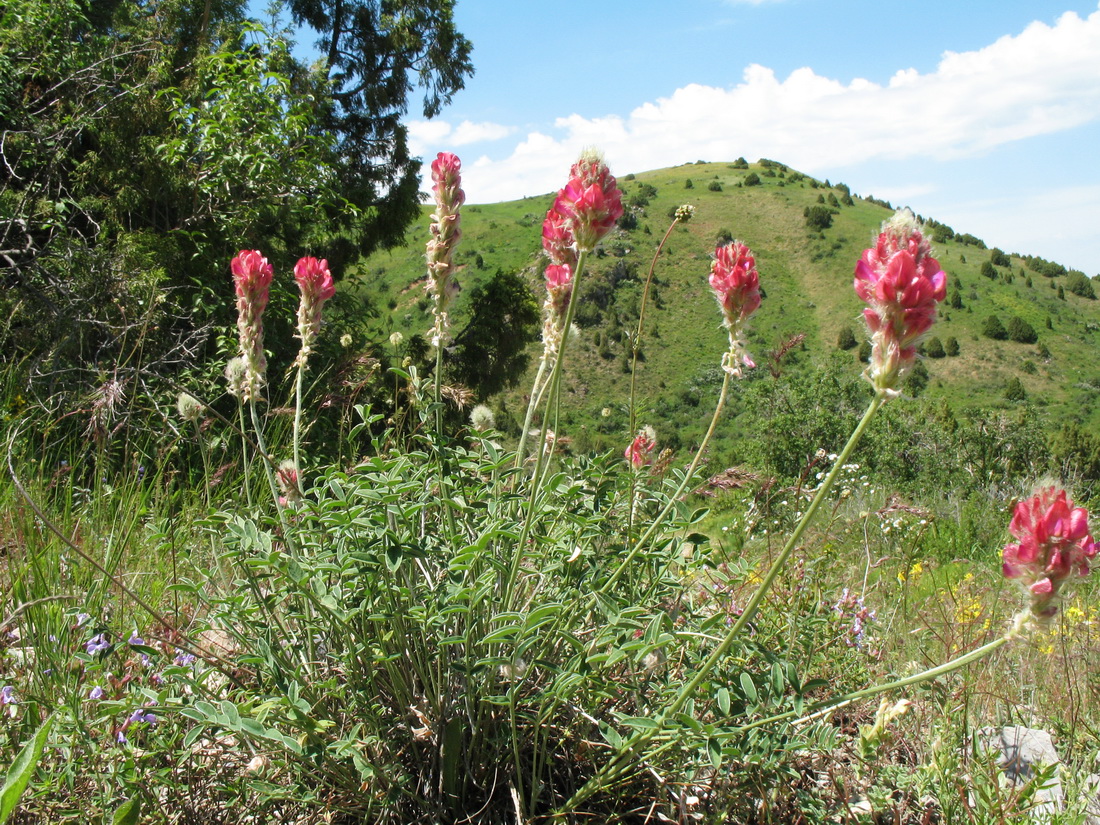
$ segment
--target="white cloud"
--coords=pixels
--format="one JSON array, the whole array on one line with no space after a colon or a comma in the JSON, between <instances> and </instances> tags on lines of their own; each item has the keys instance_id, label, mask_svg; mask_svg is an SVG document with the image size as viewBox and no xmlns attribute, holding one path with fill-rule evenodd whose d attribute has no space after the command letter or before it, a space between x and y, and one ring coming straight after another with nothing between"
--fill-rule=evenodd
<instances>
[{"instance_id":1,"label":"white cloud","mask_svg":"<svg viewBox=\"0 0 1100 825\"><path fill-rule=\"evenodd\" d=\"M491 159L486 155L468 167L464 182L471 202L502 200L558 189L574 156L586 145L598 145L615 171L639 171L693 161L773 157L809 173L838 169L873 159L931 158L952 159L981 155L1004 143L1072 128L1100 117L1100 10L1083 19L1068 11L1052 26L1036 22L1017 35L1003 37L980 50L944 54L935 71L923 75L912 68L897 71L885 85L861 78L845 84L802 67L780 81L772 69L756 64L746 67L741 83L729 88L691 84L623 115L588 118L573 114L555 121L556 134L528 133L507 157ZM415 140L438 146L439 123L412 124ZM504 136L504 126L470 123L466 132ZM453 146L464 125L444 128L443 134Z\"/></svg>"},{"instance_id":2,"label":"white cloud","mask_svg":"<svg viewBox=\"0 0 1100 825\"><path fill-rule=\"evenodd\" d=\"M516 132L515 127L489 122L476 123L466 120L454 126L445 120L414 120L406 124L409 131L409 144L411 153L415 155L425 155L430 151L438 151L438 147L444 145L453 148L475 143L500 140Z\"/></svg>"}]
</instances>

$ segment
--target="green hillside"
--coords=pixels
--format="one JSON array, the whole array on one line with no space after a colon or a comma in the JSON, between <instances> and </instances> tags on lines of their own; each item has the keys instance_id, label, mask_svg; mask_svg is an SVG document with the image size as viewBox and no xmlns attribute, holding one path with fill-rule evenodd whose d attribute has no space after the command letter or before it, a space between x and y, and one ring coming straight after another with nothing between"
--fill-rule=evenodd
<instances>
[{"instance_id":1,"label":"green hillside","mask_svg":"<svg viewBox=\"0 0 1100 825\"><path fill-rule=\"evenodd\" d=\"M866 337L851 280L855 262L893 210L879 200L851 195L844 184L818 181L770 160L756 163L698 163L619 177L631 229L618 229L607 237L580 286L579 337L568 360L568 405L588 426L610 410L617 421L629 388L624 331L635 329L642 286L654 249L669 224L671 209L688 202L696 207L695 218L674 231L657 266L639 374L640 408L658 417L687 402L713 382L726 337L706 281L716 238L731 234L754 250L765 299L751 326L751 350L765 375L769 354L795 334L806 338L784 361L784 370L820 363L836 352L843 327L849 327L859 342ZM921 216L937 239L933 246L949 278L948 295L933 333L941 345L955 338L959 354L925 358L929 379L923 396L946 399L956 412L1034 404L1054 428L1071 417L1085 416L1100 424L1100 359L1100 301L1081 296L1094 282L1048 262L986 249L979 239L934 223L935 216ZM455 313L459 329L470 311L466 295L498 270L522 273L541 303L540 225L553 196L549 194L506 203L465 207L462 239L456 259L464 291ZM407 247L373 255L353 276L381 307L391 308L386 322L407 335L427 331L430 311L423 291L423 250L430 210L425 207L423 219L407 234ZM1024 340L1034 331L1034 343L993 339L982 333L991 315ZM828 211L832 225L823 229L810 228L806 210ZM858 346L843 353L857 374ZM1007 393L1016 378L1026 395ZM933 343L928 355L941 354Z\"/></svg>"}]
</instances>

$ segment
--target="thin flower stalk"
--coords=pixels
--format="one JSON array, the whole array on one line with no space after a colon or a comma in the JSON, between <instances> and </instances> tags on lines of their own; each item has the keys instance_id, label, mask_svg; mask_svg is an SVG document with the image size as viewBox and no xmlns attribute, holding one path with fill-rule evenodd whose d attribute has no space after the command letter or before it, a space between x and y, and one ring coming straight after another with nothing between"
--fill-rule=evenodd
<instances>
[{"instance_id":1,"label":"thin flower stalk","mask_svg":"<svg viewBox=\"0 0 1100 825\"><path fill-rule=\"evenodd\" d=\"M685 204L677 208L672 221L660 241L652 257L644 286L640 304L638 326L632 342L632 354L631 377L628 406L629 413L628 432L634 432L636 427L636 411L635 407L637 367L640 344L643 335L646 310L657 261L672 231L678 224L687 222L694 214L694 206Z\"/></svg>"},{"instance_id":2,"label":"thin flower stalk","mask_svg":"<svg viewBox=\"0 0 1100 825\"><path fill-rule=\"evenodd\" d=\"M553 404L560 377L560 365L572 320L576 285L582 274L587 257L622 215L621 193L601 154L590 148L572 165L567 183L558 193L544 221L542 241L549 263L545 271L547 295L544 307L543 353L531 393L516 458L517 470L524 460L524 450L535 412L549 387L548 407ZM548 422L544 416L542 433L544 439ZM540 463L536 468L535 479L539 476Z\"/></svg>"}]
</instances>

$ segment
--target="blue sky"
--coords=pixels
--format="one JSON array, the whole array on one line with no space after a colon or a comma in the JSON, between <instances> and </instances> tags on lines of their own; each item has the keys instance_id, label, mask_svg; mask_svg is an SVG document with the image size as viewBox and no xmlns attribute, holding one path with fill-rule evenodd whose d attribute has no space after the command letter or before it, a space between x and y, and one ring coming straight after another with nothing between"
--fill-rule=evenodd
<instances>
[{"instance_id":1,"label":"blue sky","mask_svg":"<svg viewBox=\"0 0 1100 825\"><path fill-rule=\"evenodd\" d=\"M572 159L586 146L601 148L617 176L694 161L772 158L816 177L847 183L855 193L887 199L1012 252L1038 255L1100 276L1100 2L1096 0L924 0L918 3L834 0L455 0L456 26L473 42L475 74L439 117L427 122L413 106L407 119L413 152L430 161L438 151L453 151L464 160L464 187L471 204L553 192L563 184ZM309 55L309 35L302 32L300 51Z\"/></svg>"},{"instance_id":2,"label":"blue sky","mask_svg":"<svg viewBox=\"0 0 1100 825\"><path fill-rule=\"evenodd\" d=\"M870 0L602 0L521 0L456 0L457 27L473 42L475 75L438 118L425 122L414 109L407 118L414 151L429 160L440 150L462 156L468 203L487 202L550 192L561 186L573 157L587 145L600 147L618 176L692 161L773 158L822 179L846 182L856 193L888 199L1008 250L1040 255L1093 275L1100 274L1100 4L1095 0L929 0L919 3L883 3Z\"/></svg>"}]
</instances>

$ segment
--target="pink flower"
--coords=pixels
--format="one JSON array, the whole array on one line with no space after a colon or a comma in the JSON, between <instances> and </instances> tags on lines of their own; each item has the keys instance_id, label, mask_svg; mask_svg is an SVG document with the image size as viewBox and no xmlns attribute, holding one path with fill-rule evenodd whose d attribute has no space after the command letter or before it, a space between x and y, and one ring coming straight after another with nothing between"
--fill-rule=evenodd
<instances>
[{"instance_id":1,"label":"pink flower","mask_svg":"<svg viewBox=\"0 0 1100 825\"><path fill-rule=\"evenodd\" d=\"M438 347L446 337L448 325L447 310L457 291L457 285L450 280L453 273L453 253L461 237L460 222L460 208L466 198L461 187L461 160L454 154L440 152L431 165L436 210L432 215L430 230L432 237L427 243L426 250L428 275L427 288L435 300L435 325L432 332L432 343Z\"/></svg>"},{"instance_id":2,"label":"pink flower","mask_svg":"<svg viewBox=\"0 0 1100 825\"><path fill-rule=\"evenodd\" d=\"M1006 545L1003 552L1003 570L1005 577L1021 579L1030 593L1032 614L1041 618L1051 618L1057 613L1060 587L1065 580L1074 575L1083 576L1089 573L1089 561L1097 555L1098 545L1089 533L1088 514L1084 508L1074 508L1065 491L1051 487L1041 490L1028 500L1018 503L1009 527L1010 532L1019 542Z\"/></svg>"},{"instance_id":3,"label":"pink flower","mask_svg":"<svg viewBox=\"0 0 1100 825\"><path fill-rule=\"evenodd\" d=\"M872 353L867 376L878 392L890 397L899 395L901 381L916 361L918 346L934 323L938 304L946 295L946 277L911 212L900 209L893 219L885 223L874 248L866 249L856 267L854 285L857 295L868 304L864 316L872 337Z\"/></svg>"},{"instance_id":4,"label":"pink flower","mask_svg":"<svg viewBox=\"0 0 1100 825\"><path fill-rule=\"evenodd\" d=\"M577 250L591 251L622 215L621 193L602 156L597 152L588 149L572 167L567 184L558 194L551 212L556 211L567 223Z\"/></svg>"},{"instance_id":5,"label":"pink flower","mask_svg":"<svg viewBox=\"0 0 1100 825\"><path fill-rule=\"evenodd\" d=\"M736 240L726 245L717 247L709 281L724 315L725 325L729 327L747 320L759 307L761 302L758 273L755 267L755 258L748 247Z\"/></svg>"},{"instance_id":6,"label":"pink flower","mask_svg":"<svg viewBox=\"0 0 1100 825\"><path fill-rule=\"evenodd\" d=\"M302 257L295 266L294 275L303 296L309 296L311 300L321 303L332 298L335 293L335 285L326 260L312 257Z\"/></svg>"},{"instance_id":7,"label":"pink flower","mask_svg":"<svg viewBox=\"0 0 1100 825\"><path fill-rule=\"evenodd\" d=\"M729 332L730 349L723 358L723 368L728 372L739 377L742 365L751 368L755 366L744 345L744 326L750 316L759 308L761 301L758 275L753 254L747 246L737 240L716 248L709 281L723 314L723 324Z\"/></svg>"},{"instance_id":8,"label":"pink flower","mask_svg":"<svg viewBox=\"0 0 1100 825\"><path fill-rule=\"evenodd\" d=\"M237 297L239 341L245 369L240 388L242 400L252 400L258 397L265 379L266 359L263 350L262 314L268 302L270 286L273 278L273 268L258 250L242 250L230 263Z\"/></svg>"},{"instance_id":9,"label":"pink flower","mask_svg":"<svg viewBox=\"0 0 1100 825\"><path fill-rule=\"evenodd\" d=\"M656 435L654 430L647 426L638 432L634 439L624 452L625 457L635 469L640 469L650 463L651 456L656 447Z\"/></svg>"},{"instance_id":10,"label":"pink flower","mask_svg":"<svg viewBox=\"0 0 1100 825\"><path fill-rule=\"evenodd\" d=\"M312 343L319 334L323 304L335 295L335 285L326 260L303 256L294 267L294 275L300 291L300 302L298 312L298 337L303 341L298 358L300 364L304 362L311 350Z\"/></svg>"},{"instance_id":11,"label":"pink flower","mask_svg":"<svg viewBox=\"0 0 1100 825\"><path fill-rule=\"evenodd\" d=\"M279 503L284 506L298 502L302 497L301 484L297 465L292 460L286 460L279 465L276 471L276 480L281 494Z\"/></svg>"}]
</instances>

